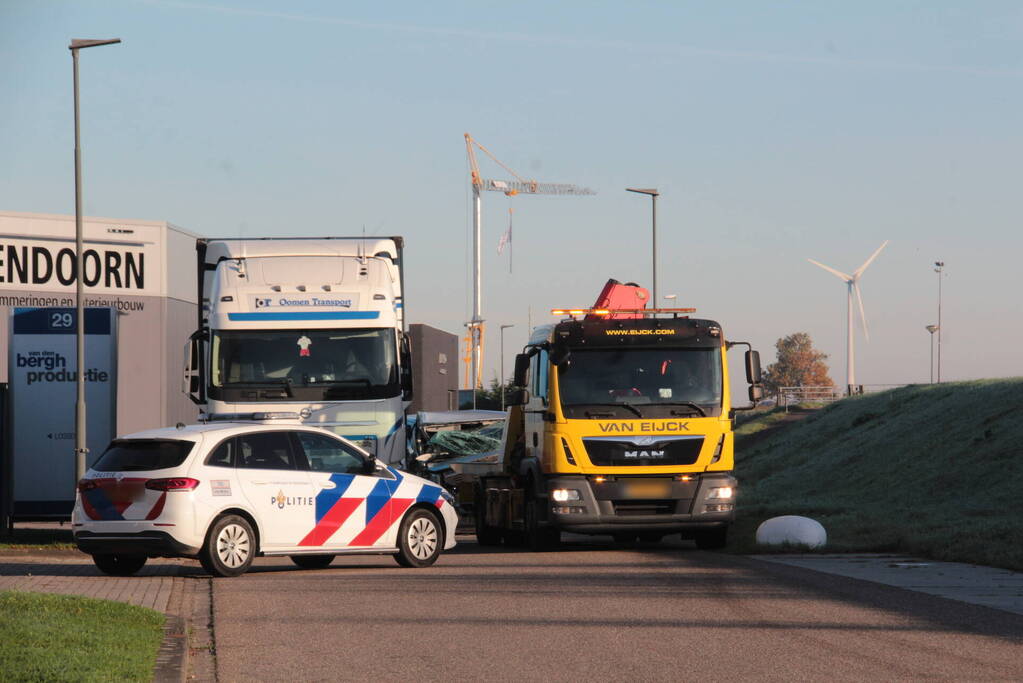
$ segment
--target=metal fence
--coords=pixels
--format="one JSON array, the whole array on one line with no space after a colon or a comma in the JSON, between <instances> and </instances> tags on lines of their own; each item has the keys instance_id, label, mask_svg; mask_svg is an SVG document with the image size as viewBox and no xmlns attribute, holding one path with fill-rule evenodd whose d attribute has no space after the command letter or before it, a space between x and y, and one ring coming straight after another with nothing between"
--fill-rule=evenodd
<instances>
[{"instance_id":1,"label":"metal fence","mask_svg":"<svg viewBox=\"0 0 1023 683\"><path fill-rule=\"evenodd\" d=\"M847 393L845 389L835 386L804 386L800 387L783 387L779 388L775 398L777 406L786 408L803 403L830 403L846 397ZM907 386L909 384L867 384L853 386L853 395L860 395L870 393L877 393Z\"/></svg>"},{"instance_id":2,"label":"metal fence","mask_svg":"<svg viewBox=\"0 0 1023 683\"><path fill-rule=\"evenodd\" d=\"M844 392L833 386L804 386L800 387L780 387L776 399L777 405L785 408L802 403L831 403L844 397Z\"/></svg>"}]
</instances>

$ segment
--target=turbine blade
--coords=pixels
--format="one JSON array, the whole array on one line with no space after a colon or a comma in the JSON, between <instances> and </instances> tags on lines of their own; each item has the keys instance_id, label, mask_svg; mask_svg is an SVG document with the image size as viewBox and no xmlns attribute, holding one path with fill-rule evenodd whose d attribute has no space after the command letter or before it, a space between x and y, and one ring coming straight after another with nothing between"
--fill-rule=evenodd
<instances>
[{"instance_id":1,"label":"turbine blade","mask_svg":"<svg viewBox=\"0 0 1023 683\"><path fill-rule=\"evenodd\" d=\"M854 271L853 276L854 278L858 278L867 268L885 247L889 242L887 239L859 268Z\"/></svg>"},{"instance_id":2,"label":"turbine blade","mask_svg":"<svg viewBox=\"0 0 1023 683\"><path fill-rule=\"evenodd\" d=\"M856 295L862 324L866 340L869 342L869 333L866 320L865 315L861 292L858 283L854 282L852 285Z\"/></svg>"},{"instance_id":3,"label":"turbine blade","mask_svg":"<svg viewBox=\"0 0 1023 683\"><path fill-rule=\"evenodd\" d=\"M853 280L853 277L842 272L820 263L815 261L811 259L806 259L811 263L818 266L827 271L848 282Z\"/></svg>"}]
</instances>

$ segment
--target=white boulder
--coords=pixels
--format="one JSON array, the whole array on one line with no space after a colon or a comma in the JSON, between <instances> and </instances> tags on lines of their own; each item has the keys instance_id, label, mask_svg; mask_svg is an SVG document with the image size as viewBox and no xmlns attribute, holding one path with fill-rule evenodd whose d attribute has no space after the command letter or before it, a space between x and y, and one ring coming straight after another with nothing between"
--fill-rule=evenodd
<instances>
[{"instance_id":1,"label":"white boulder","mask_svg":"<svg viewBox=\"0 0 1023 683\"><path fill-rule=\"evenodd\" d=\"M786 544L811 548L823 547L827 541L827 535L823 526L815 520L805 517L793 515L786 515L769 519L759 526L756 533L756 542L760 545L782 545Z\"/></svg>"}]
</instances>

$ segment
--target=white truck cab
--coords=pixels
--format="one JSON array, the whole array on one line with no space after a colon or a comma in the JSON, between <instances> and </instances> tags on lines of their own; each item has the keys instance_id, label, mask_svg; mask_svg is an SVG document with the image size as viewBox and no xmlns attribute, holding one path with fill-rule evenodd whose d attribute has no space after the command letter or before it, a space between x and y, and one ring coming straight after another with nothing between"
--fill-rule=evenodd
<instances>
[{"instance_id":1,"label":"white truck cab","mask_svg":"<svg viewBox=\"0 0 1023 683\"><path fill-rule=\"evenodd\" d=\"M324 427L356 443L385 464L403 464L405 457L405 410L411 400L411 355L405 330L402 273L402 237L383 238L259 239L200 240L197 244L201 306L198 327L186 350L185 391L202 407L205 420L232 420L258 411L298 412L305 425Z\"/></svg>"}]
</instances>

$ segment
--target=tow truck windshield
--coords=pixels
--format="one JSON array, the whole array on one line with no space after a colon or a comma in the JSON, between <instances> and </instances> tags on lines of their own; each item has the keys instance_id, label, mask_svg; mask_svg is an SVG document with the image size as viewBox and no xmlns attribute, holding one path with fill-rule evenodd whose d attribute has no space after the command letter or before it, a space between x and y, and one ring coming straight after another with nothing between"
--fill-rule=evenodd
<instances>
[{"instance_id":1,"label":"tow truck windshield","mask_svg":"<svg viewBox=\"0 0 1023 683\"><path fill-rule=\"evenodd\" d=\"M211 396L223 400L362 400L394 397L400 393L396 355L396 339L393 329L356 329L334 330L311 329L307 330L222 331L213 333L211 351Z\"/></svg>"},{"instance_id":2,"label":"tow truck windshield","mask_svg":"<svg viewBox=\"0 0 1023 683\"><path fill-rule=\"evenodd\" d=\"M574 349L565 363L558 366L558 383L563 412L567 418L588 419L688 416L716 416L721 414L723 387L720 348L664 349L645 349L632 347L619 349Z\"/></svg>"}]
</instances>

